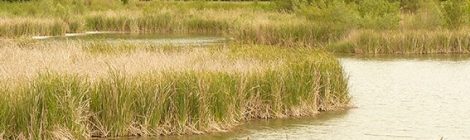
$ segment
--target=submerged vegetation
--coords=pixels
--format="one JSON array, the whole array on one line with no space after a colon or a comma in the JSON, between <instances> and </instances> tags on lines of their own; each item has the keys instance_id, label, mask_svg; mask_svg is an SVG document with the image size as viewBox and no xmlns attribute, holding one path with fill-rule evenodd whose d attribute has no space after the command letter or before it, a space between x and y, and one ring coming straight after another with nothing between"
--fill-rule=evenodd
<instances>
[{"instance_id":1,"label":"submerged vegetation","mask_svg":"<svg viewBox=\"0 0 470 140\"><path fill-rule=\"evenodd\" d=\"M280 118L294 116L311 116L323 111L344 107L348 102L347 85L338 61L331 55L322 51L304 48L284 48L254 45L242 46L237 45L181 48L177 46L175 51L162 47L150 51L141 45L130 47L132 51L123 51L119 53L108 51L90 52L89 46L98 45L79 42L61 42L35 43L28 42L21 45L14 43L0 48L3 71L0 74L0 78L2 96L0 104L0 127L4 138L48 139L104 137L115 136L163 135L178 134L195 134L225 130L245 120L260 118Z\"/></svg>"}]
</instances>

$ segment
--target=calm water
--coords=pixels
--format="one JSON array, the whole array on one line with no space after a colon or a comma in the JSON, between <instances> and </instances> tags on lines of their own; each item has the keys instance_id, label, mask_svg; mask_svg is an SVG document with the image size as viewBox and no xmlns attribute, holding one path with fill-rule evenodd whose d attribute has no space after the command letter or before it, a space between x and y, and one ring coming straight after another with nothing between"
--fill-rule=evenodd
<instances>
[{"instance_id":1,"label":"calm water","mask_svg":"<svg viewBox=\"0 0 470 140\"><path fill-rule=\"evenodd\" d=\"M148 34L143 34L121 33L114 33L98 32L93 33L73 34L68 34L65 36L60 36L50 37L46 36L42 37L34 37L35 39L46 40L58 41L67 40L94 41L99 41L119 44L123 43L142 44L158 44L165 45L169 44L174 45L206 45L219 44L224 43L230 40L230 39L222 37L210 35L191 34L191 35L187 34L183 35L170 35Z\"/></svg>"},{"instance_id":2,"label":"calm water","mask_svg":"<svg viewBox=\"0 0 470 140\"><path fill-rule=\"evenodd\" d=\"M409 139L438 140L442 138L451 140L470 139L470 59L466 57L436 57L414 57L397 59L392 57L370 58L359 58L349 57L340 59L349 77L350 92L353 97L352 103L356 108L341 112L333 112L322 114L314 118L260 121L249 122L237 128L236 132L215 134L207 136L177 137L166 137L170 139L271 139L292 139L296 140L303 139L335 140L350 139Z\"/></svg>"}]
</instances>

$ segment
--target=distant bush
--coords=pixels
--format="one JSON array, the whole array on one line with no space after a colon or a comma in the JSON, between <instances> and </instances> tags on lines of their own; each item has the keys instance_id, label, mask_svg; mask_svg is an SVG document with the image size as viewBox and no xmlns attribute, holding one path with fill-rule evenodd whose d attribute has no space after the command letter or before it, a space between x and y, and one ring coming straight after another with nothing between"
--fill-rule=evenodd
<instances>
[{"instance_id":1,"label":"distant bush","mask_svg":"<svg viewBox=\"0 0 470 140\"><path fill-rule=\"evenodd\" d=\"M468 22L468 20L470 12L470 2L467 0L448 0L443 2L442 3L442 8L445 18L446 24L448 27L453 29L461 27L461 25L462 25Z\"/></svg>"},{"instance_id":2,"label":"distant bush","mask_svg":"<svg viewBox=\"0 0 470 140\"><path fill-rule=\"evenodd\" d=\"M377 29L391 29L399 27L400 16L400 10L399 3L395 2L390 2L386 0L314 0L308 1L304 1L291 3L297 11L306 16L313 21L318 22L329 23L335 26L352 27L370 28Z\"/></svg>"},{"instance_id":3,"label":"distant bush","mask_svg":"<svg viewBox=\"0 0 470 140\"><path fill-rule=\"evenodd\" d=\"M294 10L294 6L292 1L290 0L275 0L274 2L275 4L277 9L281 10L285 10L290 11Z\"/></svg>"},{"instance_id":4,"label":"distant bush","mask_svg":"<svg viewBox=\"0 0 470 140\"><path fill-rule=\"evenodd\" d=\"M311 0L273 0L277 8L278 9L282 11L294 11L300 8L300 7L308 5L312 3Z\"/></svg>"},{"instance_id":5,"label":"distant bush","mask_svg":"<svg viewBox=\"0 0 470 140\"><path fill-rule=\"evenodd\" d=\"M388 2L387 0L363 0L359 2L358 3L358 11L360 14L362 18L361 23L360 23L362 27L369 28L385 29L389 29L398 27L400 20L400 10L399 3Z\"/></svg>"},{"instance_id":6,"label":"distant bush","mask_svg":"<svg viewBox=\"0 0 470 140\"><path fill-rule=\"evenodd\" d=\"M424 0L388 0L391 2L396 2L400 3L400 6L403 11L408 12L415 12L419 9L420 5L420 3Z\"/></svg>"},{"instance_id":7,"label":"distant bush","mask_svg":"<svg viewBox=\"0 0 470 140\"><path fill-rule=\"evenodd\" d=\"M336 0L332 0L330 1L318 1L307 6L301 8L301 12L305 15L311 20L336 25L334 26L349 27L356 27L358 24L359 19L360 21L360 17L355 5L346 3L345 1Z\"/></svg>"},{"instance_id":8,"label":"distant bush","mask_svg":"<svg viewBox=\"0 0 470 140\"><path fill-rule=\"evenodd\" d=\"M421 1L419 5L419 7L416 11L414 16L412 18L414 19L412 19L410 27L414 29L434 29L442 27L445 25L445 18L442 11L440 7L440 3L438 1L432 0L429 0L425 1Z\"/></svg>"},{"instance_id":9,"label":"distant bush","mask_svg":"<svg viewBox=\"0 0 470 140\"><path fill-rule=\"evenodd\" d=\"M129 2L129 0L122 0L120 1L124 4L128 4Z\"/></svg>"}]
</instances>

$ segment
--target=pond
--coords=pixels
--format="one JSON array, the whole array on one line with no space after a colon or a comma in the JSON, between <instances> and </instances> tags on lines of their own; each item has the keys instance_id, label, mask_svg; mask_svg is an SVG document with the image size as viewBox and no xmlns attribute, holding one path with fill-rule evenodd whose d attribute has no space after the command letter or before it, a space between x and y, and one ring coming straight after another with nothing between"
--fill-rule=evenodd
<instances>
[{"instance_id":1,"label":"pond","mask_svg":"<svg viewBox=\"0 0 470 140\"><path fill-rule=\"evenodd\" d=\"M157 34L137 34L129 33L107 32L87 32L83 33L66 34L65 36L36 36L32 39L42 40L53 41L76 40L85 41L103 42L121 44L123 43L126 44L130 43L135 44L146 44L169 45L167 44L176 45L211 45L224 43L231 40L227 38L214 35L200 34L185 34L179 35Z\"/></svg>"},{"instance_id":2,"label":"pond","mask_svg":"<svg viewBox=\"0 0 470 140\"><path fill-rule=\"evenodd\" d=\"M329 139L333 140L350 139L420 139L427 140L432 139L437 140L442 139L470 139L470 57L464 56L398 57L393 56L389 57L344 57L340 59L345 71L349 77L350 91L354 108L343 112L332 112L324 113L312 118L265 120L248 122L236 128L235 132L214 134L203 136L165 137L169 139L288 139L315 139L322 140Z\"/></svg>"}]
</instances>

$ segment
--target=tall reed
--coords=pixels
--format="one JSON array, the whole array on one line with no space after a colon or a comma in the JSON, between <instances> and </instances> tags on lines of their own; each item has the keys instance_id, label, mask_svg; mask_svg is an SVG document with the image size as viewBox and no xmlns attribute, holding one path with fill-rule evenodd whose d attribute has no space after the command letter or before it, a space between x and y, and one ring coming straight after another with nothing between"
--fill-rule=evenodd
<instances>
[{"instance_id":1,"label":"tall reed","mask_svg":"<svg viewBox=\"0 0 470 140\"><path fill-rule=\"evenodd\" d=\"M348 34L348 30L344 28L331 26L322 24L319 24L304 22L292 23L272 24L252 25L242 26L241 28L233 32L233 36L237 41L247 43L253 43L273 45L294 46L304 45L311 46L321 46L330 42L334 42L338 40Z\"/></svg>"},{"instance_id":2,"label":"tall reed","mask_svg":"<svg viewBox=\"0 0 470 140\"><path fill-rule=\"evenodd\" d=\"M194 134L227 130L243 121L254 119L277 118L315 115L320 111L335 110L348 104L347 86L340 63L331 55L322 51L304 48L285 48L269 46L245 45L233 45L226 47L217 46L205 48L178 48L172 52L166 48L147 50L143 47L130 47L134 51L122 51L118 53L109 53L105 51L90 52L87 48L90 44L78 42L32 42L24 43L20 46L13 43L0 49L6 55L1 57L0 68L5 70L0 72L2 96L0 104L0 130L5 138L50 139L61 139L65 138L82 139L93 137Z\"/></svg>"},{"instance_id":3,"label":"tall reed","mask_svg":"<svg viewBox=\"0 0 470 140\"><path fill-rule=\"evenodd\" d=\"M465 30L458 31L440 30L429 31L425 30L414 30L410 31L406 31L386 31L382 32L374 31L362 31L353 33L348 37L341 41L330 46L330 49L336 52L347 53L370 54L437 54L441 53L445 54L458 53L470 53L470 34Z\"/></svg>"},{"instance_id":4,"label":"tall reed","mask_svg":"<svg viewBox=\"0 0 470 140\"><path fill-rule=\"evenodd\" d=\"M87 28L91 30L104 31L121 31L126 32L149 33L175 33L177 34L200 33L222 34L228 32L232 28L238 24L231 21L227 18L233 17L235 15L224 15L229 17L211 15L216 11L207 10L183 12L175 10L171 10L167 12L163 10L157 13L147 14L128 12L105 12L107 13L99 12L85 16L85 19ZM226 14L238 14L235 10Z\"/></svg>"},{"instance_id":5,"label":"tall reed","mask_svg":"<svg viewBox=\"0 0 470 140\"><path fill-rule=\"evenodd\" d=\"M53 19L46 19L26 18L4 18L0 19L0 37L23 36L49 35L64 35L68 28L67 24L59 20Z\"/></svg>"}]
</instances>

